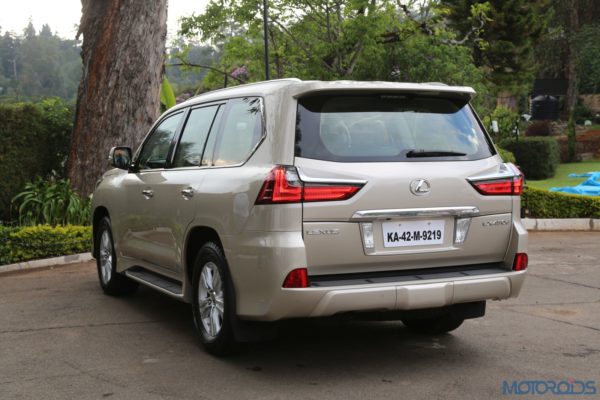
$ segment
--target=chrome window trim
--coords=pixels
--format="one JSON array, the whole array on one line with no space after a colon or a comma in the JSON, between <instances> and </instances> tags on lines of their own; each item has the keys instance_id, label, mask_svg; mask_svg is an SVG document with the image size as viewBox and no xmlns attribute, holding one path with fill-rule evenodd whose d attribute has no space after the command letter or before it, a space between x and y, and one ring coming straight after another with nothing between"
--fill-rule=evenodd
<instances>
[{"instance_id":1,"label":"chrome window trim","mask_svg":"<svg viewBox=\"0 0 600 400\"><path fill-rule=\"evenodd\" d=\"M306 183L327 184L343 184L360 185L364 185L369 181L365 180L357 179L333 178L322 178L310 177L305 174L299 167L296 167L299 177L302 181Z\"/></svg>"}]
</instances>

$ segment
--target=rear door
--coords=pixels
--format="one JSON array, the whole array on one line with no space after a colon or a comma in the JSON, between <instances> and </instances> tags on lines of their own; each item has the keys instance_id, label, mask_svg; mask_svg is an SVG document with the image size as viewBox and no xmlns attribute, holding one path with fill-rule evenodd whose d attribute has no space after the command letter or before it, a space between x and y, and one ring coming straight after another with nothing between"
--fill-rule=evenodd
<instances>
[{"instance_id":1,"label":"rear door","mask_svg":"<svg viewBox=\"0 0 600 400\"><path fill-rule=\"evenodd\" d=\"M215 116L219 114L220 104L210 104L192 108L185 117L185 122L175 148L173 159L161 174L162 181L154 187L154 197L155 201L152 216L155 234L160 238L160 242L166 246L157 261L177 279L181 277L181 271L184 264L182 257L186 232L198 209L198 205L202 195L202 185L207 175L207 160L203 156L208 136L212 128L217 125Z\"/></svg>"},{"instance_id":2,"label":"rear door","mask_svg":"<svg viewBox=\"0 0 600 400\"><path fill-rule=\"evenodd\" d=\"M298 108L295 164L302 180L307 183L318 184L344 182L365 185L352 198L343 201L305 202L303 207L304 235L309 267L313 274L330 274L482 264L502 261L507 249L511 228L512 195L484 196L474 189L469 180L510 175L497 156L489 139L482 130L465 98L386 93L363 95L323 95L300 98Z\"/></svg>"}]
</instances>

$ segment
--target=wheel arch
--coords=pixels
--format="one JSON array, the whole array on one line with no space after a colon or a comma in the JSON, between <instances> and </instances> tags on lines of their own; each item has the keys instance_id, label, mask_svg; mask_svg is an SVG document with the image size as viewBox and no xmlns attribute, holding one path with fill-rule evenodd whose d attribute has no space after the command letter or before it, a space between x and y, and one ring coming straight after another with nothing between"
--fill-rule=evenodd
<instances>
[{"instance_id":1,"label":"wheel arch","mask_svg":"<svg viewBox=\"0 0 600 400\"><path fill-rule=\"evenodd\" d=\"M185 275L188 282L192 282L193 266L198 253L204 244L211 241L218 245L224 253L224 250L222 242L218 233L215 229L207 226L194 226L189 232L186 239L185 252Z\"/></svg>"},{"instance_id":2,"label":"wheel arch","mask_svg":"<svg viewBox=\"0 0 600 400\"><path fill-rule=\"evenodd\" d=\"M98 255L96 250L98 250L96 245L97 241L97 227L100 221L105 217L111 218L110 217L109 213L106 207L102 206L97 206L94 210L92 218L92 232L93 236L92 247L92 254L96 259Z\"/></svg>"}]
</instances>

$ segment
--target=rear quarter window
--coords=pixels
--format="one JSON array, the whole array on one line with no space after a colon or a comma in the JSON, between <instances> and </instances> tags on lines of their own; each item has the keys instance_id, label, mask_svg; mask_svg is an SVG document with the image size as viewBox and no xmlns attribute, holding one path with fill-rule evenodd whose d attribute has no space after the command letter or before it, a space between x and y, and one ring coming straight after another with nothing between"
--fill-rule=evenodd
<instances>
[{"instance_id":1,"label":"rear quarter window","mask_svg":"<svg viewBox=\"0 0 600 400\"><path fill-rule=\"evenodd\" d=\"M260 141L263 136L262 111L262 100L256 97L252 98L248 97L231 100L223 117L223 127L217 138L213 159L213 165L218 166L238 165L246 161Z\"/></svg>"},{"instance_id":2,"label":"rear quarter window","mask_svg":"<svg viewBox=\"0 0 600 400\"><path fill-rule=\"evenodd\" d=\"M474 160L488 157L494 154L493 146L485 134L467 102L457 99L399 94L379 94L375 95L323 95L301 98L298 103L295 156L329 161L348 162L404 161L442 160ZM423 158L410 156L416 152L441 153L453 153L457 154Z\"/></svg>"}]
</instances>

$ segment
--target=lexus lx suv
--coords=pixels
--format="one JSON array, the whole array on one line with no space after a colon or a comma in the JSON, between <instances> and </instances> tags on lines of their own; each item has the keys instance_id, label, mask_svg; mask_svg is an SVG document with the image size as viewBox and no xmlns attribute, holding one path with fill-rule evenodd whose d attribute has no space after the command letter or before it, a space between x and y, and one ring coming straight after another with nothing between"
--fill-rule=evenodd
<instances>
[{"instance_id":1,"label":"lexus lx suv","mask_svg":"<svg viewBox=\"0 0 600 400\"><path fill-rule=\"evenodd\" d=\"M108 296L132 293L140 283L192 305L194 325L206 350L217 355L226 353L260 322L309 317L377 315L380 319L399 320L410 330L436 335L456 329L466 319L484 316L486 301L518 296L527 269L527 233L520 221L520 196L524 178L514 164L504 163L469 102L475 94L473 88L430 84L339 81L329 82L283 79L218 90L195 97L166 111L156 122L135 154L129 147L114 147L108 155L112 168L102 176L93 195L93 248L101 287Z\"/></svg>"}]
</instances>

